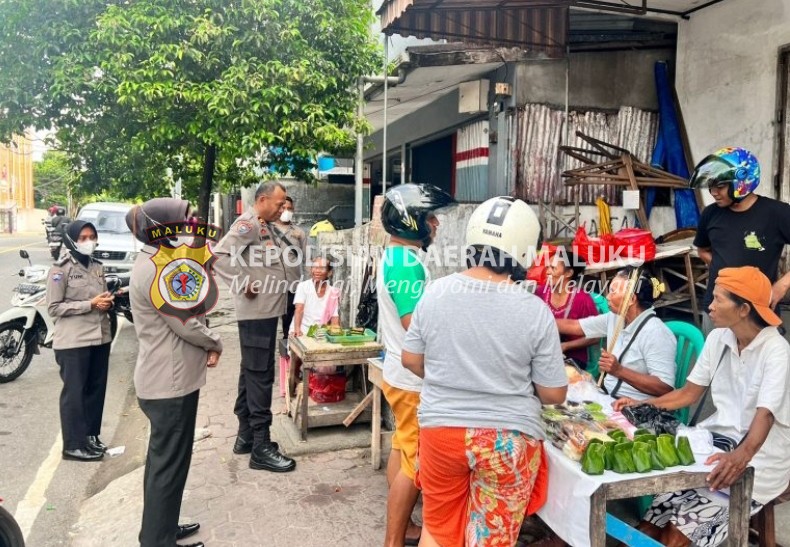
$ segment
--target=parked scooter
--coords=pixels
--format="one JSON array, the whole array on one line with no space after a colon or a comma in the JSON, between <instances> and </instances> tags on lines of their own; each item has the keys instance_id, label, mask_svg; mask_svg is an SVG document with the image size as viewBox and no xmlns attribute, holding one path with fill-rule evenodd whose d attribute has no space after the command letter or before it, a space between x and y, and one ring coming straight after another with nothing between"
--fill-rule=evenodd
<instances>
[{"instance_id":1,"label":"parked scooter","mask_svg":"<svg viewBox=\"0 0 790 547\"><path fill-rule=\"evenodd\" d=\"M64 224L62 222L57 226L52 226L52 219L57 217L53 217L41 221L45 228L47 242L50 252L50 254L53 260L57 260L59 258L63 244L63 237L62 228Z\"/></svg>"},{"instance_id":2,"label":"parked scooter","mask_svg":"<svg viewBox=\"0 0 790 547\"><path fill-rule=\"evenodd\" d=\"M25 547L24 537L18 524L13 517L7 510L0 506L0 547Z\"/></svg>"},{"instance_id":3,"label":"parked scooter","mask_svg":"<svg viewBox=\"0 0 790 547\"><path fill-rule=\"evenodd\" d=\"M0 314L0 383L7 383L19 377L28 367L34 354L40 354L40 346L51 348L54 335L54 323L47 310L46 301L46 281L50 266L33 265L26 250L20 250L20 256L30 264L19 271L19 275L25 279L14 290L14 294L11 299L12 308ZM122 314L129 322L133 321L128 292L123 288L129 285L129 277L108 273L105 277L109 290L115 297L112 307L109 312L111 335L113 340L117 331L117 315Z\"/></svg>"}]
</instances>

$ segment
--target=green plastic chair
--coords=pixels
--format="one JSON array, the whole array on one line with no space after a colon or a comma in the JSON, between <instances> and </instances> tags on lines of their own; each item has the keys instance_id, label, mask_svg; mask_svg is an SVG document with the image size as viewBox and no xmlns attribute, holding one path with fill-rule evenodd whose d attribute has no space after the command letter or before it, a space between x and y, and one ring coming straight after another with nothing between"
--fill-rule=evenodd
<instances>
[{"instance_id":1,"label":"green plastic chair","mask_svg":"<svg viewBox=\"0 0 790 547\"><path fill-rule=\"evenodd\" d=\"M606 339L602 338L597 345L588 346L587 354L588 358L587 363L587 370L597 381L599 374L598 364L602 350L605 346ZM599 314L609 313L609 308L606 297L597 293L589 293L593 300Z\"/></svg>"},{"instance_id":2,"label":"green plastic chair","mask_svg":"<svg viewBox=\"0 0 790 547\"><path fill-rule=\"evenodd\" d=\"M675 389L679 389L684 386L691 366L701 352L704 344L704 335L695 325L681 321L666 321L666 325L677 339ZM653 496L641 496L637 501L640 519L646 513L653 501ZM689 406L675 411L678 420L687 425L689 420Z\"/></svg>"},{"instance_id":3,"label":"green plastic chair","mask_svg":"<svg viewBox=\"0 0 790 547\"><path fill-rule=\"evenodd\" d=\"M681 321L668 321L665 324L675 336L677 340L677 348L675 360L676 364L676 369L675 388L678 389L684 386L689 373L690 366L694 363L701 352L704 344L704 335L695 325ZM689 413L690 409L687 407L676 411L676 415L682 423L687 425L689 420Z\"/></svg>"}]
</instances>

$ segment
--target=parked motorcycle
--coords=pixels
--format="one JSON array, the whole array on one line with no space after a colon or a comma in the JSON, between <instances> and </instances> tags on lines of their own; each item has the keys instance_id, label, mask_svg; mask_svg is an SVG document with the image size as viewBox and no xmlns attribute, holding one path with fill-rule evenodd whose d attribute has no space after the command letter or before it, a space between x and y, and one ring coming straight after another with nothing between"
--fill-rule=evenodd
<instances>
[{"instance_id":1,"label":"parked motorcycle","mask_svg":"<svg viewBox=\"0 0 790 547\"><path fill-rule=\"evenodd\" d=\"M40 346L51 348L54 335L54 322L48 313L46 305L46 281L50 268L47 266L33 265L26 250L20 250L20 256L30 264L19 271L19 275L25 279L14 290L14 294L11 299L12 308L0 314L0 383L7 383L19 377L28 367L34 354L40 354ZM108 273L105 277L109 291L115 296L112 307L109 312L111 335L113 340L117 331L117 316L121 313L128 321L133 322L130 302L128 293L125 289L129 283L129 277Z\"/></svg>"},{"instance_id":2,"label":"parked motorcycle","mask_svg":"<svg viewBox=\"0 0 790 547\"><path fill-rule=\"evenodd\" d=\"M0 547L25 547L24 537L18 524L10 513L1 506L0 507Z\"/></svg>"},{"instance_id":3,"label":"parked motorcycle","mask_svg":"<svg viewBox=\"0 0 790 547\"><path fill-rule=\"evenodd\" d=\"M53 227L51 218L49 218L41 221L45 228L47 243L53 260L57 260L59 258L62 248L63 243L62 224L56 227Z\"/></svg>"}]
</instances>

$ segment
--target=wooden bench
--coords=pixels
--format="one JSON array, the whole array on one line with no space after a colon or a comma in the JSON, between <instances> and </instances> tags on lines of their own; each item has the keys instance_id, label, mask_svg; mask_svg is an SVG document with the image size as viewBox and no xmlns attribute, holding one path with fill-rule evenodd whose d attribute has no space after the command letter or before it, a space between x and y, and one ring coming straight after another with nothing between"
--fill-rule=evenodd
<instances>
[{"instance_id":1,"label":"wooden bench","mask_svg":"<svg viewBox=\"0 0 790 547\"><path fill-rule=\"evenodd\" d=\"M783 547L777 544L775 534L775 526L774 507L790 500L790 484L788 488L779 496L764 506L761 511L751 518L750 525L752 535L757 537L753 540L761 547Z\"/></svg>"}]
</instances>

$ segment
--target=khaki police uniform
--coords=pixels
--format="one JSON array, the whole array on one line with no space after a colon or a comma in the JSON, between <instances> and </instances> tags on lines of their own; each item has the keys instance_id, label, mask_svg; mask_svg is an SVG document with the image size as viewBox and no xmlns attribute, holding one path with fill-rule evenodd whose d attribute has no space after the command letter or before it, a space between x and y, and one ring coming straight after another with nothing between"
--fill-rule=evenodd
<instances>
[{"instance_id":1,"label":"khaki police uniform","mask_svg":"<svg viewBox=\"0 0 790 547\"><path fill-rule=\"evenodd\" d=\"M299 282L304 279L307 274L305 270L306 244L307 240L305 232L297 226L292 224L281 224L273 223L274 231L280 241L284 254L283 258L288 286L286 311L281 320L282 339L287 339L289 330L295 311L294 301L296 288Z\"/></svg>"},{"instance_id":2,"label":"khaki police uniform","mask_svg":"<svg viewBox=\"0 0 790 547\"><path fill-rule=\"evenodd\" d=\"M159 311L151 300L151 289L160 274L151 258L157 251L156 247L145 245L137 256L132 272L129 290L135 329L139 343L138 355L134 376L135 387L140 407L149 419L151 424L144 488L143 520L139 538L142 547L174 546L183 492L190 464L200 388L205 385L206 379L208 351L223 351L220 336L205 325L205 316L191 317L184 322Z\"/></svg>"},{"instance_id":3,"label":"khaki police uniform","mask_svg":"<svg viewBox=\"0 0 790 547\"><path fill-rule=\"evenodd\" d=\"M238 324L241 349L241 361L237 400L234 409L239 421L239 435L245 439L253 437L256 443L269 440L269 431L272 421L271 409L277 322L286 309L287 278L281 255L282 251L280 240L274 232L271 224L260 220L254 210L250 209L236 220L226 235L213 249L218 258L214 268L217 275L228 285L233 296ZM252 298L245 297L245 292L249 287L258 293Z\"/></svg>"},{"instance_id":4,"label":"khaki police uniform","mask_svg":"<svg viewBox=\"0 0 790 547\"><path fill-rule=\"evenodd\" d=\"M60 415L64 450L74 450L87 447L87 436L99 436L101 426L106 389L111 338L109 317L107 312L92 308L91 299L107 290L102 263L91 258L86 268L69 253L62 258L50 269L47 282L47 300L48 312L54 321L53 347L63 383L63 388L60 397Z\"/></svg>"}]
</instances>

